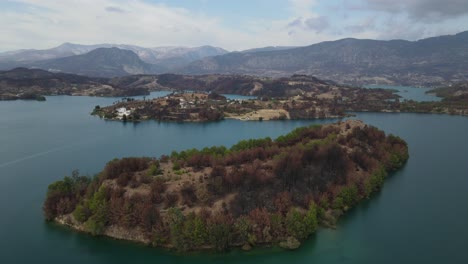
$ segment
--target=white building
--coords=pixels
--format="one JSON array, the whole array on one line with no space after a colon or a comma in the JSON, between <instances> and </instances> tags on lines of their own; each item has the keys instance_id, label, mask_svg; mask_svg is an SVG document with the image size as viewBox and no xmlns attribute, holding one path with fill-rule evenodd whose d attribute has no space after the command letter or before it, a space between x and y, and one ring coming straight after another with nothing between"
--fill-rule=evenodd
<instances>
[{"instance_id":1,"label":"white building","mask_svg":"<svg viewBox=\"0 0 468 264\"><path fill-rule=\"evenodd\" d=\"M125 115L125 116L129 116L131 114L131 110L128 110L124 107L120 108L118 108L117 111L117 116L121 118Z\"/></svg>"}]
</instances>

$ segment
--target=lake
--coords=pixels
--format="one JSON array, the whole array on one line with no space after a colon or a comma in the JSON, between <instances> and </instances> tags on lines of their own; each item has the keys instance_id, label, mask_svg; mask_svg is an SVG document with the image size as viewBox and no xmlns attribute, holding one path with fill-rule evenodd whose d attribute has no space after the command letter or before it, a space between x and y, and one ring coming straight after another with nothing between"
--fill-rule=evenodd
<instances>
[{"instance_id":1,"label":"lake","mask_svg":"<svg viewBox=\"0 0 468 264\"><path fill-rule=\"evenodd\" d=\"M427 92L433 89L434 88L427 88L407 86L402 86L382 85L367 85L363 87L372 89L379 88L397 90L396 94L400 96L401 96L401 100L427 101L440 101L442 98L436 96L432 94L428 94L425 92Z\"/></svg>"},{"instance_id":2,"label":"lake","mask_svg":"<svg viewBox=\"0 0 468 264\"><path fill-rule=\"evenodd\" d=\"M162 97L170 94L174 91L152 91L149 95L131 96L127 98L131 98L138 99L140 100L145 99L150 99ZM228 99L231 100L248 100L255 99L258 97L254 96L248 96L233 94L221 94L224 96ZM110 101L110 103L123 99L121 98L112 98L111 100L107 100L105 101ZM193 91L185 91L188 93L195 92Z\"/></svg>"},{"instance_id":3,"label":"lake","mask_svg":"<svg viewBox=\"0 0 468 264\"><path fill-rule=\"evenodd\" d=\"M150 121L133 124L102 120L89 114L95 105L108 105L118 99L111 98L55 96L47 98L47 102L16 101L0 103L0 264L17 263L192 263L306 263L468 263L466 249L468 206L468 164L467 160L468 152L468 118L447 115L379 113L357 113L357 118L403 138L409 143L410 158L405 167L388 179L382 191L358 206L341 219L336 230L322 229L312 237L297 251L285 251L277 248L259 249L249 252L234 250L226 254L211 254L203 253L182 255L127 242L94 237L74 232L66 228L44 222L41 208L48 184L70 174L73 169L80 169L81 173L91 175L100 171L110 159L128 156L158 156L178 150L216 145L230 146L242 138L276 137L300 126L332 122L337 120L251 122L232 120L203 124L161 123Z\"/></svg>"}]
</instances>

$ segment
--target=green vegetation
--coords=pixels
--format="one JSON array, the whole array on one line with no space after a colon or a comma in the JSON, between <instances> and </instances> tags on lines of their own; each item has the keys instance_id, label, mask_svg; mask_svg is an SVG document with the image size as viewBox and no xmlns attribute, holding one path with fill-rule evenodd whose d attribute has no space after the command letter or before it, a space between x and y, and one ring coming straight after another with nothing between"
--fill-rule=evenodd
<instances>
[{"instance_id":1,"label":"green vegetation","mask_svg":"<svg viewBox=\"0 0 468 264\"><path fill-rule=\"evenodd\" d=\"M38 101L46 101L46 98L45 97L41 95L42 96L37 96L36 99Z\"/></svg>"},{"instance_id":2,"label":"green vegetation","mask_svg":"<svg viewBox=\"0 0 468 264\"><path fill-rule=\"evenodd\" d=\"M162 172L160 168L160 166L159 162L154 162L156 163L151 164L148 170L148 176L155 176L161 174Z\"/></svg>"},{"instance_id":3,"label":"green vegetation","mask_svg":"<svg viewBox=\"0 0 468 264\"><path fill-rule=\"evenodd\" d=\"M442 87L431 90L426 93L432 93L439 97L450 100L454 101L457 98L466 98L466 97L468 93L468 82L460 82L462 83L457 83L448 87Z\"/></svg>"},{"instance_id":4,"label":"green vegetation","mask_svg":"<svg viewBox=\"0 0 468 264\"><path fill-rule=\"evenodd\" d=\"M308 237L316 231L318 225L317 212L315 205L311 204L310 208L307 212L303 213L296 209L291 209L286 216L285 223L286 221L286 228L290 236L294 237L298 240L302 240Z\"/></svg>"},{"instance_id":5,"label":"green vegetation","mask_svg":"<svg viewBox=\"0 0 468 264\"><path fill-rule=\"evenodd\" d=\"M234 152L260 147L265 147L271 145L272 141L271 138L268 137L263 139L258 139L242 140L240 141L236 144L231 147L230 150Z\"/></svg>"},{"instance_id":6,"label":"green vegetation","mask_svg":"<svg viewBox=\"0 0 468 264\"><path fill-rule=\"evenodd\" d=\"M84 176L80 176L78 171L73 171L72 175L71 177L67 176L62 180L49 185L47 193L47 199L44 205L45 218L48 220L51 220L60 215L68 214L72 212L76 206L79 200L85 193L90 182L89 178Z\"/></svg>"}]
</instances>

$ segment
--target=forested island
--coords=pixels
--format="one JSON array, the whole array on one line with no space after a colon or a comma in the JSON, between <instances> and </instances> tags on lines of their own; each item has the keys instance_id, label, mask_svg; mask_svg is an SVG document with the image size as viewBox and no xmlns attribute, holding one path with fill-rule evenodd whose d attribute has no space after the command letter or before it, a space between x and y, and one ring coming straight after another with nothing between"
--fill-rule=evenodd
<instances>
[{"instance_id":1,"label":"forested island","mask_svg":"<svg viewBox=\"0 0 468 264\"><path fill-rule=\"evenodd\" d=\"M70 176L49 185L43 208L46 220L57 222L83 232L139 242L154 246L182 251L201 250L205 249L223 251L233 247L241 247L247 251L254 246L275 245L291 249L296 248L320 227L334 227L339 217L348 210L380 189L388 175L402 167L408 158L408 150L406 142L396 136L390 135L361 121L350 120L333 124L299 128L274 140L268 138L244 140L230 147L214 147L176 152L157 158L123 158L110 161L101 172L93 177L82 176L76 171Z\"/></svg>"}]
</instances>

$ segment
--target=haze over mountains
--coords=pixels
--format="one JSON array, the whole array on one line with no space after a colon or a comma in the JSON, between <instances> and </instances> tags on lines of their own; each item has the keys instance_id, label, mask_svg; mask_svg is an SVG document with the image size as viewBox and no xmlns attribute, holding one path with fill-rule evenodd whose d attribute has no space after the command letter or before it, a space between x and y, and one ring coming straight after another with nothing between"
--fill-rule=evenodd
<instances>
[{"instance_id":1,"label":"haze over mountains","mask_svg":"<svg viewBox=\"0 0 468 264\"><path fill-rule=\"evenodd\" d=\"M48 59L53 59L76 55L80 55L99 48L116 48L130 50L137 54L145 62L154 64L164 60L175 58L184 58L188 60L194 60L209 56L221 55L229 52L221 48L209 46L191 47L161 47L147 48L133 45L113 44L84 45L69 43L65 43L54 48L43 50L36 50L34 49L13 51L0 53L0 61L23 62L29 62Z\"/></svg>"},{"instance_id":2,"label":"haze over mountains","mask_svg":"<svg viewBox=\"0 0 468 264\"><path fill-rule=\"evenodd\" d=\"M194 48L173 47L159 48L143 48L138 46L105 44L97 45L79 45L67 43L49 50L25 50L0 53L0 69L10 69L18 66L39 68L54 71L59 71L91 76L108 77L135 74L156 74L170 72L188 74L242 74L278 77L299 74L313 75L321 79L332 80L340 83L361 85L378 83L383 84L416 85L429 86L449 82L468 81L468 30L459 34L429 38L416 41L394 40L389 41L350 39L324 42L304 47L268 47L230 53L220 48L205 46Z\"/></svg>"},{"instance_id":3,"label":"haze over mountains","mask_svg":"<svg viewBox=\"0 0 468 264\"><path fill-rule=\"evenodd\" d=\"M196 60L209 56L222 55L229 51L216 47L208 46L192 47L162 47L148 48L131 45L108 44L84 45L65 43L57 47L44 50L22 50L0 53L0 69L6 70L18 67L33 67L55 71L61 71L78 74L103 77L108 77L132 74L154 73L167 72L186 65Z\"/></svg>"},{"instance_id":4,"label":"haze over mountains","mask_svg":"<svg viewBox=\"0 0 468 264\"><path fill-rule=\"evenodd\" d=\"M156 64L150 64L143 61L132 51L116 48L98 48L89 52L84 54L36 62L32 64L35 67L56 72L65 72L89 76L104 77L122 76L126 75L151 73L155 72L164 71L164 69Z\"/></svg>"}]
</instances>

